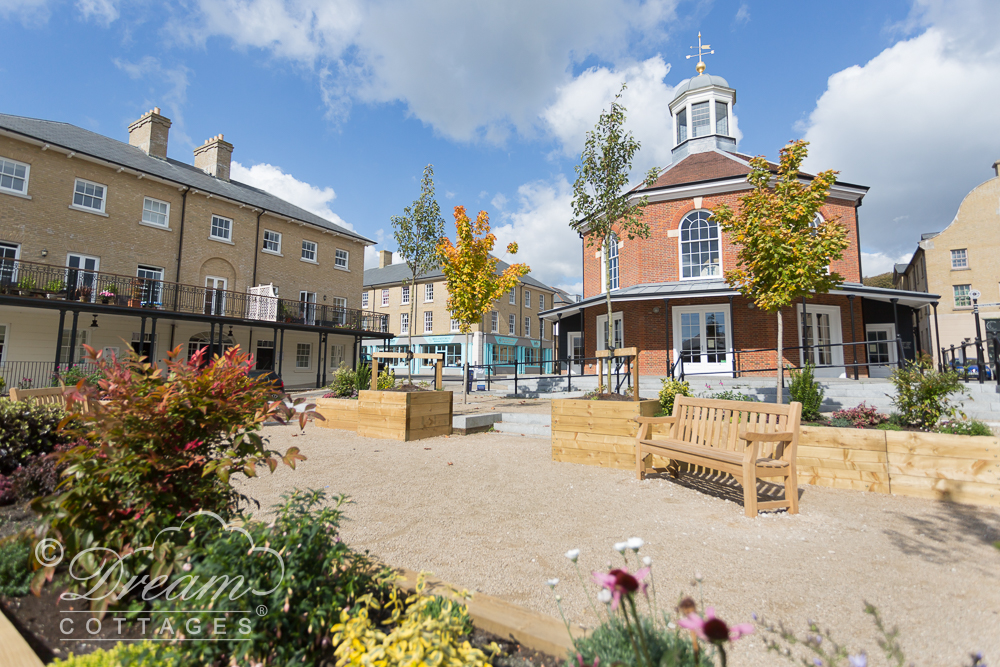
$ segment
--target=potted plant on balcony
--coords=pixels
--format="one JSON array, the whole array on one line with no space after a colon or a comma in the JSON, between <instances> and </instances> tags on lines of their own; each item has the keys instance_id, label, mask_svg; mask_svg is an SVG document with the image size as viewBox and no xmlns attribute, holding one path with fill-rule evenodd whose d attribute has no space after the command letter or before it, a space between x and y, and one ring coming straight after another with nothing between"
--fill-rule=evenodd
<instances>
[{"instance_id":1,"label":"potted plant on balcony","mask_svg":"<svg viewBox=\"0 0 1000 667\"><path fill-rule=\"evenodd\" d=\"M48 298L59 298L61 294L63 299L65 298L66 286L66 281L59 279L52 279L45 286L45 291Z\"/></svg>"},{"instance_id":2,"label":"potted plant on balcony","mask_svg":"<svg viewBox=\"0 0 1000 667\"><path fill-rule=\"evenodd\" d=\"M98 296L100 297L102 304L107 304L116 297L116 293L113 288L114 286L112 285L101 291Z\"/></svg>"},{"instance_id":3,"label":"potted plant on balcony","mask_svg":"<svg viewBox=\"0 0 1000 667\"><path fill-rule=\"evenodd\" d=\"M36 279L31 276L23 276L18 282L18 287L20 295L25 296L44 296L44 293L38 289L38 284Z\"/></svg>"}]
</instances>

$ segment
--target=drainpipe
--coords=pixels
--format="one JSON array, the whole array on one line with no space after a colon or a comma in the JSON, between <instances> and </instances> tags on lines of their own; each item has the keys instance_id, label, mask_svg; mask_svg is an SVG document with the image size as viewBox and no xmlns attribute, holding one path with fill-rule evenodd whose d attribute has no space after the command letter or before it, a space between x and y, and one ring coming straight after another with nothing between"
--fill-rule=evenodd
<instances>
[{"instance_id":1,"label":"drainpipe","mask_svg":"<svg viewBox=\"0 0 1000 667\"><path fill-rule=\"evenodd\" d=\"M257 273L258 259L261 248L260 247L260 221L264 211L262 208L257 215L256 227L255 246L254 256L253 277L251 286L256 287L257 285Z\"/></svg>"},{"instance_id":2,"label":"drainpipe","mask_svg":"<svg viewBox=\"0 0 1000 667\"><path fill-rule=\"evenodd\" d=\"M178 284L181 282L180 278L183 244L183 239L185 226L186 210L186 201L190 188L184 188L182 195L182 207L180 224L179 228L178 245L175 279L175 283ZM179 291L177 287L174 288L174 300L173 309L176 313L178 305Z\"/></svg>"}]
</instances>

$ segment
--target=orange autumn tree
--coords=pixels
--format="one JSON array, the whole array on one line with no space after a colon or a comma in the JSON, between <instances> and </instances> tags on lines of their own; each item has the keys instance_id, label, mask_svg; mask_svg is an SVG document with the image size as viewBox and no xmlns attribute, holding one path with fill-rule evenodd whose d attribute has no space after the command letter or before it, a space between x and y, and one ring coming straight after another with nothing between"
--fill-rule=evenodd
<instances>
[{"instance_id":1,"label":"orange autumn tree","mask_svg":"<svg viewBox=\"0 0 1000 667\"><path fill-rule=\"evenodd\" d=\"M456 228L456 244L445 236L439 241L437 251L446 280L448 294L447 305L452 317L460 323L460 331L466 335L463 383L463 402L467 401L469 353L469 335L472 325L480 321L498 299L517 285L520 277L525 275L531 270L526 264L513 264L501 273L497 273L498 259L491 254L496 241L495 235L491 233L487 211L480 211L475 221L471 221L463 205L454 208ZM512 255L517 253L517 243L510 243L507 247L507 252Z\"/></svg>"}]
</instances>

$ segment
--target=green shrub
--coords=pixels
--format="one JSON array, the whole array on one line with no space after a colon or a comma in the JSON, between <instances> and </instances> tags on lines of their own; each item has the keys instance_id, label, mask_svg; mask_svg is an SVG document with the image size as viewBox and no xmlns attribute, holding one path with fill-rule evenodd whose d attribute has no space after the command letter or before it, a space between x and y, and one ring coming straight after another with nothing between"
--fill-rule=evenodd
<instances>
[{"instance_id":1,"label":"green shrub","mask_svg":"<svg viewBox=\"0 0 1000 667\"><path fill-rule=\"evenodd\" d=\"M830 427L841 428L855 428L855 426L850 420L843 418L831 418L828 423Z\"/></svg>"},{"instance_id":2,"label":"green shrub","mask_svg":"<svg viewBox=\"0 0 1000 667\"><path fill-rule=\"evenodd\" d=\"M14 538L0 545L0 596L11 598L27 595L32 575L29 558L31 553L31 545L29 540L21 538Z\"/></svg>"},{"instance_id":3,"label":"green shrub","mask_svg":"<svg viewBox=\"0 0 1000 667\"><path fill-rule=\"evenodd\" d=\"M193 512L204 509L228 518L239 512L237 505L242 496L228 481L233 473L253 477L262 466L273 471L280 461L291 467L303 458L293 446L283 455L269 448L259 432L266 420L288 418L294 409L281 401L269 402L270 388L247 377L248 357L235 346L211 364L202 365L202 350L187 361L178 361L180 346L171 351L164 370L139 361L133 352L125 360L96 358L94 349L86 348L105 377L99 387L84 385L69 395L71 409L80 398L87 398L92 411L79 417L81 422L69 433L86 441L60 454L58 464L65 467L59 493L32 501L32 508L41 518L35 539L54 538L62 542L67 560L92 544L121 553L126 547L153 546L160 531L176 525ZM154 574L167 573L183 552L186 530L172 535L178 542L160 541L161 548L127 559L118 587L155 566ZM101 565L93 559L80 559L81 570L93 575ZM32 587L41 587L52 568L43 568L36 575ZM103 612L112 598L111 594L91 606ZM313 413L299 412L300 425Z\"/></svg>"},{"instance_id":4,"label":"green shrub","mask_svg":"<svg viewBox=\"0 0 1000 667\"><path fill-rule=\"evenodd\" d=\"M802 420L815 420L820 418L820 409L824 395L823 391L814 379L814 366L808 362L801 370L790 369L791 382L789 386L790 400L802 403Z\"/></svg>"},{"instance_id":5,"label":"green shrub","mask_svg":"<svg viewBox=\"0 0 1000 667\"><path fill-rule=\"evenodd\" d=\"M688 382L665 378L661 380L662 386L659 395L659 401L661 409L668 415L672 415L675 396L679 394L683 396L689 397L693 395Z\"/></svg>"},{"instance_id":6,"label":"green shrub","mask_svg":"<svg viewBox=\"0 0 1000 667\"><path fill-rule=\"evenodd\" d=\"M396 378L393 371L384 370L378 375L377 386L378 390L384 391L395 388L396 384Z\"/></svg>"},{"instance_id":7,"label":"green shrub","mask_svg":"<svg viewBox=\"0 0 1000 667\"><path fill-rule=\"evenodd\" d=\"M894 423L888 422L878 424L875 429L886 431L901 431L904 429L899 425Z\"/></svg>"},{"instance_id":8,"label":"green shrub","mask_svg":"<svg viewBox=\"0 0 1000 667\"><path fill-rule=\"evenodd\" d=\"M888 417L888 423L900 427L907 426L901 415L897 412L891 412Z\"/></svg>"},{"instance_id":9,"label":"green shrub","mask_svg":"<svg viewBox=\"0 0 1000 667\"><path fill-rule=\"evenodd\" d=\"M709 397L714 399L721 400L748 402L759 402L758 398L752 394L746 394L741 392L736 389L728 389L710 395Z\"/></svg>"},{"instance_id":10,"label":"green shrub","mask_svg":"<svg viewBox=\"0 0 1000 667\"><path fill-rule=\"evenodd\" d=\"M909 361L903 368L893 370L889 381L894 385L896 392L893 403L903 423L929 429L935 427L942 417L954 418L958 412L956 408L950 404L952 394L965 392L959 375L953 371L938 371L931 360L925 357L918 361Z\"/></svg>"},{"instance_id":11,"label":"green shrub","mask_svg":"<svg viewBox=\"0 0 1000 667\"><path fill-rule=\"evenodd\" d=\"M575 650L582 658L584 667L591 666L599 657L599 665L637 665L635 651L625 624L618 622L604 622L591 633L575 642ZM676 631L665 630L656 626L650 618L643 618L643 628L649 644L649 651L652 664L667 667L691 667L713 664L706 660L699 661L696 657L690 640ZM579 667L580 661L574 656L566 660L566 667Z\"/></svg>"},{"instance_id":12,"label":"green shrub","mask_svg":"<svg viewBox=\"0 0 1000 667\"><path fill-rule=\"evenodd\" d=\"M99 649L89 654L79 655L70 654L66 659L57 659L51 664L61 667L172 667L177 666L175 651L176 649L149 641L128 643L122 642L107 650Z\"/></svg>"},{"instance_id":13,"label":"green shrub","mask_svg":"<svg viewBox=\"0 0 1000 667\"><path fill-rule=\"evenodd\" d=\"M354 391L359 392L362 390L370 390L371 386L371 378L372 370L370 365L360 364L355 372L355 380Z\"/></svg>"},{"instance_id":14,"label":"green shrub","mask_svg":"<svg viewBox=\"0 0 1000 667\"><path fill-rule=\"evenodd\" d=\"M224 532L193 553L190 570L182 575L199 577L200 582L222 575L245 577L242 587L273 592L231 600L228 594L219 595L210 605L213 613L183 614L198 619L202 628L210 628L219 611L248 609L263 605L269 610L265 615L241 614L239 623L250 628L220 637L209 635L203 640L185 641L179 659L183 666L224 664L317 665L332 652L332 627L341 620L341 610L370 600L380 605L388 600L395 575L365 554L354 552L339 538L338 530L347 498L339 495L328 499L323 490L295 491L283 497L272 525L252 521L244 526L256 546L266 545L283 556L283 580L272 556L261 552L249 553L247 538L238 532ZM177 597L172 602L160 598L155 601L155 610L192 610L194 605Z\"/></svg>"},{"instance_id":15,"label":"green shrub","mask_svg":"<svg viewBox=\"0 0 1000 667\"><path fill-rule=\"evenodd\" d=\"M330 391L329 397L344 398L356 398L356 372L343 363L342 363L335 372L332 382L327 386Z\"/></svg>"},{"instance_id":16,"label":"green shrub","mask_svg":"<svg viewBox=\"0 0 1000 667\"><path fill-rule=\"evenodd\" d=\"M9 475L27 461L29 457L54 452L57 446L73 442L75 438L66 430L73 425L67 423L67 429L60 429L59 424L68 414L60 408L52 405L39 405L31 401L12 401L0 399L0 474Z\"/></svg>"},{"instance_id":17,"label":"green shrub","mask_svg":"<svg viewBox=\"0 0 1000 667\"><path fill-rule=\"evenodd\" d=\"M991 428L986 424L978 420L955 421L945 421L938 426L937 431L939 433L974 436L993 436Z\"/></svg>"},{"instance_id":18,"label":"green shrub","mask_svg":"<svg viewBox=\"0 0 1000 667\"><path fill-rule=\"evenodd\" d=\"M879 412L874 406L868 406L863 402L854 408L843 409L835 411L832 416L833 419L841 419L849 421L855 428L864 428L876 426L886 421L888 416Z\"/></svg>"},{"instance_id":19,"label":"green shrub","mask_svg":"<svg viewBox=\"0 0 1000 667\"><path fill-rule=\"evenodd\" d=\"M77 364L72 367L62 372L53 373L51 385L54 386L64 385L68 387L74 386L82 380L89 384L96 385L103 376L100 372L96 370L89 372Z\"/></svg>"},{"instance_id":20,"label":"green shrub","mask_svg":"<svg viewBox=\"0 0 1000 667\"><path fill-rule=\"evenodd\" d=\"M10 481L13 493L18 501L25 501L50 494L55 490L59 477L54 454L38 455L29 457L24 464L11 474Z\"/></svg>"}]
</instances>

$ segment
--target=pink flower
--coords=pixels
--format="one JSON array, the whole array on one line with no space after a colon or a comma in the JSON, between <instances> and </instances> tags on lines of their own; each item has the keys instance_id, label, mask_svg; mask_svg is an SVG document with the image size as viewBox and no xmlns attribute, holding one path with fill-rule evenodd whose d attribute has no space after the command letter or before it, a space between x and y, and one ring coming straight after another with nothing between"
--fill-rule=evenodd
<instances>
[{"instance_id":1,"label":"pink flower","mask_svg":"<svg viewBox=\"0 0 1000 667\"><path fill-rule=\"evenodd\" d=\"M715 616L713 607L707 607L705 613L705 618L699 617L696 613L692 613L677 622L680 627L693 631L699 638L708 640L715 643L726 641L735 641L746 635L754 634L755 628L751 623L739 624L731 628L723 621Z\"/></svg>"},{"instance_id":2,"label":"pink flower","mask_svg":"<svg viewBox=\"0 0 1000 667\"><path fill-rule=\"evenodd\" d=\"M600 659L599 656L595 656L595 658L591 666L584 663L583 656L578 653L577 655L578 667L598 667L600 663Z\"/></svg>"},{"instance_id":3,"label":"pink flower","mask_svg":"<svg viewBox=\"0 0 1000 667\"><path fill-rule=\"evenodd\" d=\"M645 577L649 573L649 568L644 568L637 573L639 579L628 572L626 568L612 570L607 573L593 572L592 577L594 582L612 593L611 609L617 609L623 594L632 595L635 591L641 589L645 593L646 587L644 583L640 584L640 579Z\"/></svg>"}]
</instances>

